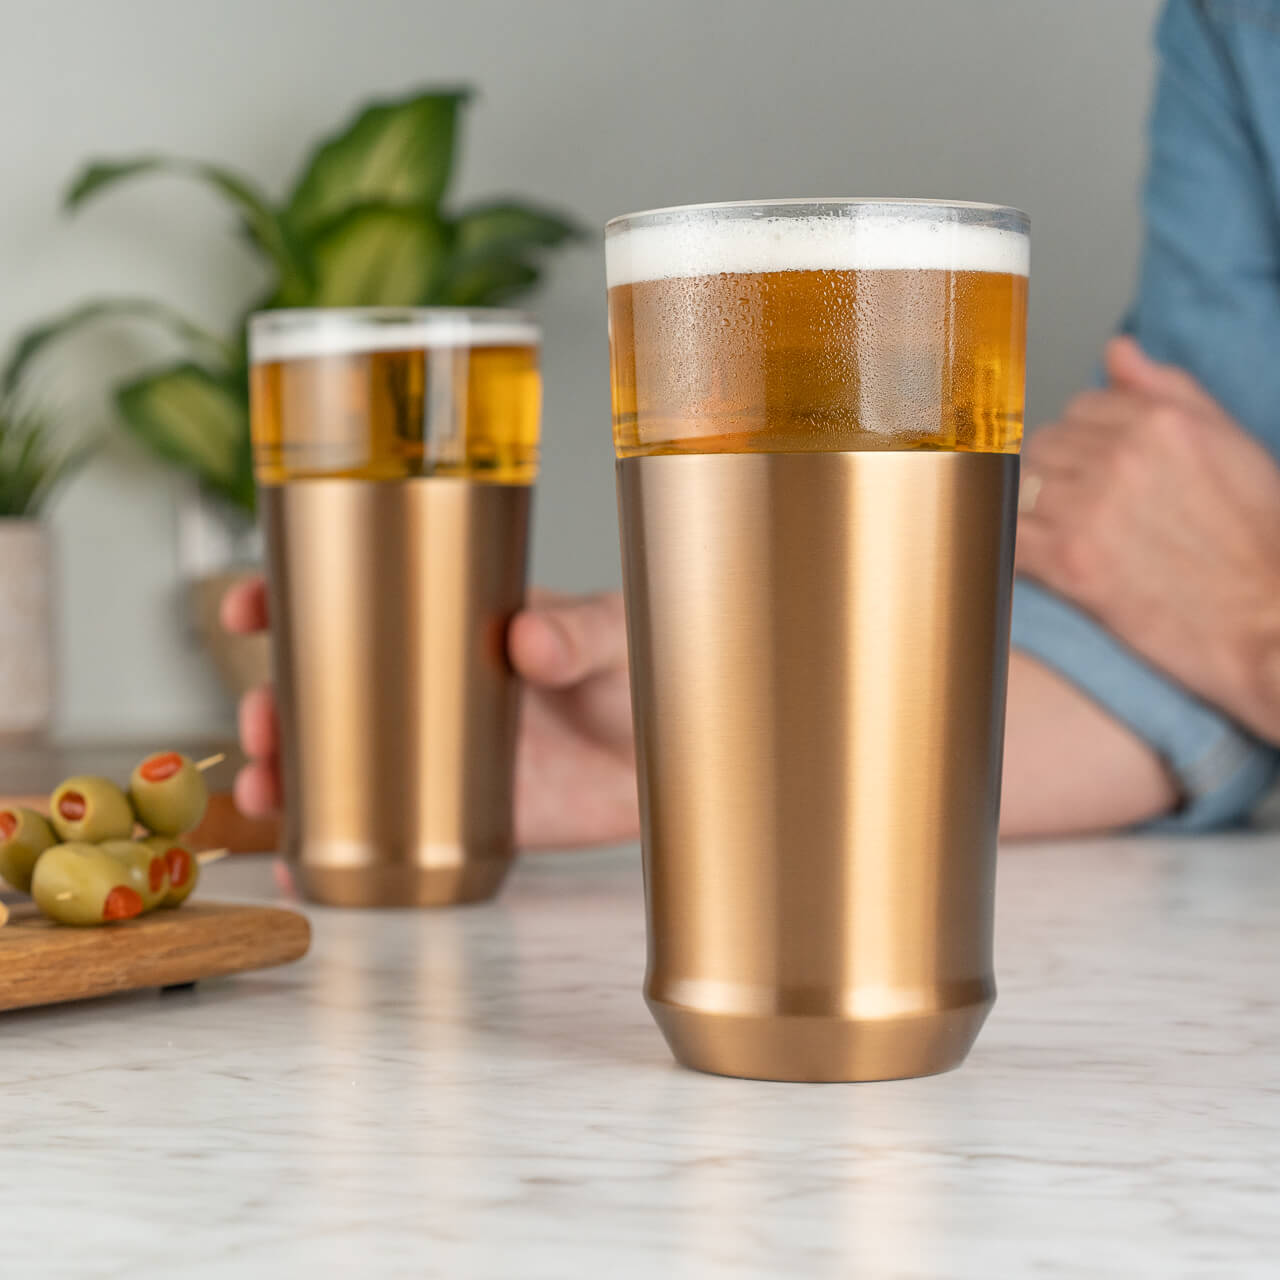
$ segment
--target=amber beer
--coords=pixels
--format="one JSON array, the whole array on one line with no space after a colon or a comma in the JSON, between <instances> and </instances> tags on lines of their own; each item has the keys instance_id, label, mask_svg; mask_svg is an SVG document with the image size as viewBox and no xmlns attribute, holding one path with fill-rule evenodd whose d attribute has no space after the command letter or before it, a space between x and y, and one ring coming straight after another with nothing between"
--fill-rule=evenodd
<instances>
[{"instance_id":1,"label":"amber beer","mask_svg":"<svg viewBox=\"0 0 1280 1280\"><path fill-rule=\"evenodd\" d=\"M267 545L285 804L284 845L303 891L317 900L343 905L441 905L491 896L504 877L513 853L512 782L518 696L503 647L506 623L523 601L531 485L537 472L540 401L537 328L519 313L480 310L358 309L264 312L251 324L251 407L256 472Z\"/></svg>"},{"instance_id":2,"label":"amber beer","mask_svg":"<svg viewBox=\"0 0 1280 1280\"><path fill-rule=\"evenodd\" d=\"M925 449L1017 453L1022 432L1027 294L1027 239L1016 229L959 225L942 230L896 214L866 210L853 230L822 216L789 220L785 237L766 218L722 224L655 223L615 234L608 242L615 443L619 458L657 454Z\"/></svg>"},{"instance_id":3,"label":"amber beer","mask_svg":"<svg viewBox=\"0 0 1280 1280\"><path fill-rule=\"evenodd\" d=\"M387 481L427 475L463 477L500 484L532 484L537 472L541 389L537 330L521 317L474 320L465 312L439 314L434 320L384 321L344 334L342 312L333 312L331 333L281 329L269 338L259 338L251 377L256 469L260 485L318 477Z\"/></svg>"},{"instance_id":4,"label":"amber beer","mask_svg":"<svg viewBox=\"0 0 1280 1280\"><path fill-rule=\"evenodd\" d=\"M646 999L678 1060L718 1074L789 1080L869 1080L933 1073L962 1061L994 1000L991 934L1017 468L1022 427L1028 258L1027 219L1012 209L936 202L822 201L699 206L618 218L606 230L614 428L649 928Z\"/></svg>"}]
</instances>

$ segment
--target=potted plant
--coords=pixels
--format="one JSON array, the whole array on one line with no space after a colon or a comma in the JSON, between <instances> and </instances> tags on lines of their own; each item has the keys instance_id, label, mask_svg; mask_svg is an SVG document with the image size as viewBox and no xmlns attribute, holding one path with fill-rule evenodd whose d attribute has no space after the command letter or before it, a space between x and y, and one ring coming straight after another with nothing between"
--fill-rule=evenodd
<instances>
[{"instance_id":1,"label":"potted plant","mask_svg":"<svg viewBox=\"0 0 1280 1280\"><path fill-rule=\"evenodd\" d=\"M255 505L249 426L245 318L256 309L314 306L401 305L483 306L505 303L536 286L546 254L581 234L564 214L512 198L498 198L456 207L446 198L455 166L458 118L470 95L467 89L425 91L363 107L345 126L310 150L284 198L273 199L249 178L221 166L178 158L147 156L92 162L73 180L64 202L75 211L123 183L150 175L175 174L202 182L231 206L244 245L261 260L268 280L259 295L248 302L229 335L213 334L165 303L140 297L91 300L26 332L0 377L0 395L15 386L30 364L61 336L103 320L148 322L177 338L184 350L182 358L128 377L113 388L118 420L146 449L194 476L233 532L251 528ZM266 659L261 647L246 662L234 644L225 646L214 617L223 581L195 584L208 641L222 647L220 665L235 685L257 678Z\"/></svg>"},{"instance_id":2,"label":"potted plant","mask_svg":"<svg viewBox=\"0 0 1280 1280\"><path fill-rule=\"evenodd\" d=\"M15 391L0 400L0 742L37 741L50 726L54 690L54 645L52 631L51 551L49 530L41 518L52 492L67 475L79 454L60 449L55 443L52 416L22 405Z\"/></svg>"}]
</instances>

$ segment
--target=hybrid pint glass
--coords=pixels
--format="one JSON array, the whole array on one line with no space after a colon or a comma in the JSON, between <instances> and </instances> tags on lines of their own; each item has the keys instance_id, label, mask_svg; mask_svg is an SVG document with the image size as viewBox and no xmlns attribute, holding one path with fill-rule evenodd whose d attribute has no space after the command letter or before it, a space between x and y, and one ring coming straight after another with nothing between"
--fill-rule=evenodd
<instances>
[{"instance_id":1,"label":"hybrid pint glass","mask_svg":"<svg viewBox=\"0 0 1280 1280\"><path fill-rule=\"evenodd\" d=\"M713 204L617 218L606 230L614 430L650 937L645 997L679 1061L720 1074L791 1080L866 1080L936 1073L962 1061L994 1000L991 936L1018 458L1022 429L1029 243L1027 218L1011 208L925 201L828 201Z\"/></svg>"},{"instance_id":2,"label":"hybrid pint glass","mask_svg":"<svg viewBox=\"0 0 1280 1280\"><path fill-rule=\"evenodd\" d=\"M539 333L529 318L514 312L452 309L281 310L251 320L251 404L255 463L267 547L285 806L284 846L304 894L339 905L438 905L484 898L497 891L512 858L512 783L518 692L505 658L505 625L523 601L531 487L537 471L540 408Z\"/></svg>"}]
</instances>

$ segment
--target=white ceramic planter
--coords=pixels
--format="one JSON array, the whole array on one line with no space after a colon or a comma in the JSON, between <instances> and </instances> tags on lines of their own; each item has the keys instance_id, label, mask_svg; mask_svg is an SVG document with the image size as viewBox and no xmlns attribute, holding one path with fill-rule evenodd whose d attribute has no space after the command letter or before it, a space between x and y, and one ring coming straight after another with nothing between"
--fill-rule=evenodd
<instances>
[{"instance_id":1,"label":"white ceramic planter","mask_svg":"<svg viewBox=\"0 0 1280 1280\"><path fill-rule=\"evenodd\" d=\"M38 739L50 726L53 704L55 659L52 622L51 540L47 527L38 520L0 518L0 740Z\"/></svg>"}]
</instances>

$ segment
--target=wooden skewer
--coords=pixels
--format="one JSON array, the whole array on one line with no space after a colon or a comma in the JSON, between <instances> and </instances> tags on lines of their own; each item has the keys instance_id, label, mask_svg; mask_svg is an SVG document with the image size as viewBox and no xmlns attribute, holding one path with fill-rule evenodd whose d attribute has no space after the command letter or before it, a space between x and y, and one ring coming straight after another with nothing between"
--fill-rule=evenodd
<instances>
[{"instance_id":1,"label":"wooden skewer","mask_svg":"<svg viewBox=\"0 0 1280 1280\"><path fill-rule=\"evenodd\" d=\"M215 849L200 851L195 854L197 861L203 866L220 860L229 855L230 851L228 848Z\"/></svg>"},{"instance_id":2,"label":"wooden skewer","mask_svg":"<svg viewBox=\"0 0 1280 1280\"><path fill-rule=\"evenodd\" d=\"M194 764L194 766L198 771L203 772L223 762L227 757L225 752L219 752L202 759Z\"/></svg>"}]
</instances>

